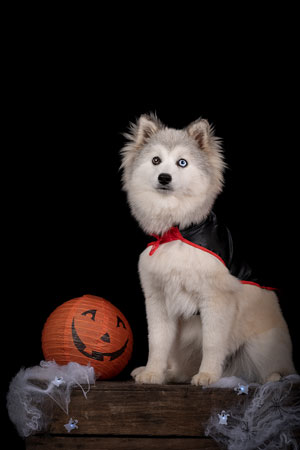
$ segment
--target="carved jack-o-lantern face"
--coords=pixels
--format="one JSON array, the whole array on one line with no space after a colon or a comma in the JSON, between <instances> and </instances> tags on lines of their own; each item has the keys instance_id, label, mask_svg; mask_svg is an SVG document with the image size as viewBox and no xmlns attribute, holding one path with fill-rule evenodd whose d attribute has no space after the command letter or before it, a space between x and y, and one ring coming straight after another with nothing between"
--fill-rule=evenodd
<instances>
[{"instance_id":1,"label":"carved jack-o-lantern face","mask_svg":"<svg viewBox=\"0 0 300 450\"><path fill-rule=\"evenodd\" d=\"M84 343L79 336L76 330L75 323L75 318L73 318L72 325L72 333L73 341L77 349L85 356L99 361L103 361L105 357L109 357L111 361L119 357L125 350L127 346L129 339L127 336L127 333L123 333L126 340L123 346L115 350L109 332L107 332L100 337L98 337L99 342L96 344L97 350L88 348L87 344ZM83 316L88 316L94 323L88 324L89 328L93 326L95 334L99 334L101 328L96 320L97 309L88 310L80 314ZM116 316L116 328L121 326L126 330L125 322L118 316ZM119 330L117 335L121 334L121 330ZM105 346L103 342L110 345ZM101 317L100 319L100 326L101 324ZM103 330L100 333L101 336ZM98 312L101 314L101 311Z\"/></svg>"},{"instance_id":2,"label":"carved jack-o-lantern face","mask_svg":"<svg viewBox=\"0 0 300 450\"><path fill-rule=\"evenodd\" d=\"M70 361L92 365L98 378L105 379L115 376L125 367L131 355L133 341L131 329L128 322L120 310L105 299L90 295L71 300L58 307L49 317L44 327L42 338L42 345L45 359L53 359L60 364L66 364Z\"/></svg>"}]
</instances>

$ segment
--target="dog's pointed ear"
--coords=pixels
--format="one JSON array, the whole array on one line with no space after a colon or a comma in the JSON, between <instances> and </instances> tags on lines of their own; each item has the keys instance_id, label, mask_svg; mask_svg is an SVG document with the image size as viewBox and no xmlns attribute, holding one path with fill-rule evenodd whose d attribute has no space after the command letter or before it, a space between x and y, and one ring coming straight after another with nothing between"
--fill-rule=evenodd
<instances>
[{"instance_id":1,"label":"dog's pointed ear","mask_svg":"<svg viewBox=\"0 0 300 450\"><path fill-rule=\"evenodd\" d=\"M122 148L120 152L122 159L122 163L120 169L124 169L123 176L123 187L126 191L127 187L127 183L129 179L130 170L136 157L139 153L140 149L144 146L148 139L150 138L161 129L165 127L156 116L157 115L151 113L148 115L143 115L138 119L136 123L131 123L129 131L126 133L124 133L124 137L128 140L124 147Z\"/></svg>"},{"instance_id":2,"label":"dog's pointed ear","mask_svg":"<svg viewBox=\"0 0 300 450\"><path fill-rule=\"evenodd\" d=\"M209 147L209 144L212 133L212 130L210 125L208 121L204 119L201 118L191 123L186 129L187 133L193 138L195 139L201 149L205 149Z\"/></svg>"},{"instance_id":3,"label":"dog's pointed ear","mask_svg":"<svg viewBox=\"0 0 300 450\"><path fill-rule=\"evenodd\" d=\"M162 124L157 117L153 114L147 115L141 115L133 129L132 139L135 143L136 147L140 148L144 145L149 138L155 134L158 130L162 128Z\"/></svg>"}]
</instances>

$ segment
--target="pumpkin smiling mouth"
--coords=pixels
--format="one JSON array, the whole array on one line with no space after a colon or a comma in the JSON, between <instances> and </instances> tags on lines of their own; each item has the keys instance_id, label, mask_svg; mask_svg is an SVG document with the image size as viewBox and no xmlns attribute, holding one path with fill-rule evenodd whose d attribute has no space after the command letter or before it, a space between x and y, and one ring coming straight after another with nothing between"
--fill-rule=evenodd
<instances>
[{"instance_id":1,"label":"pumpkin smiling mouth","mask_svg":"<svg viewBox=\"0 0 300 450\"><path fill-rule=\"evenodd\" d=\"M111 361L119 357L125 350L129 341L129 339L127 339L124 345L118 350L114 352L108 353L104 353L92 350L91 354L85 351L86 346L79 337L75 327L74 319L73 317L72 326L72 336L74 344L79 351L84 355L89 358L94 359L99 361L103 361L104 360L104 356L106 356L110 357L110 361Z\"/></svg>"}]
</instances>

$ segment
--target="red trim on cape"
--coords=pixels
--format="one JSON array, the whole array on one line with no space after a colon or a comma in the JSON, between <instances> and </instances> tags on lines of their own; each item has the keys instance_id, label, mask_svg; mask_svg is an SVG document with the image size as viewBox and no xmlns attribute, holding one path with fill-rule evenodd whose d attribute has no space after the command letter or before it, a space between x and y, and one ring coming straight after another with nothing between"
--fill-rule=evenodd
<instances>
[{"instance_id":1,"label":"red trim on cape","mask_svg":"<svg viewBox=\"0 0 300 450\"><path fill-rule=\"evenodd\" d=\"M261 288L264 289L272 291L278 291L278 288L275 288L266 286L262 286L259 284L255 282L244 280L240 280L242 284L247 284L256 286Z\"/></svg>"},{"instance_id":2,"label":"red trim on cape","mask_svg":"<svg viewBox=\"0 0 300 450\"><path fill-rule=\"evenodd\" d=\"M162 244L176 240L180 240L185 243L208 253L215 257L227 267L223 259L219 255L212 251L204 247L198 245L186 239L182 236L178 227L172 227L161 236L154 234L151 235L156 238L156 241L153 241L147 244L147 247L152 246L152 248L149 253L151 257L159 247ZM259 287L268 290L275 291L278 289L272 287L262 286L255 282L244 280L239 280L243 284L247 284Z\"/></svg>"}]
</instances>

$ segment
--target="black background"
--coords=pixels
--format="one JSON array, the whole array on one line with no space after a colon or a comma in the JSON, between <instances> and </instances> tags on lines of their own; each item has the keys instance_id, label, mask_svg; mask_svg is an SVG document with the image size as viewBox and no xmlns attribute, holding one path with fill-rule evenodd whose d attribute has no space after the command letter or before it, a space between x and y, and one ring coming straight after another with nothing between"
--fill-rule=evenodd
<instances>
[{"instance_id":1,"label":"black background","mask_svg":"<svg viewBox=\"0 0 300 450\"><path fill-rule=\"evenodd\" d=\"M119 150L124 143L123 133L140 114L153 111L170 127L181 128L201 115L215 125L216 134L222 137L227 165L225 189L214 207L231 229L253 265L272 273L276 285L281 288L281 306L292 335L296 365L300 368L297 341L299 337L297 313L299 298L297 287L298 215L298 112L296 108L299 98L292 26L284 36L276 27L279 17L265 30L265 20L254 14L252 24L240 23L230 35L224 23L217 38L217 24L212 21L205 34L201 23L193 24L189 35L182 36L181 21L193 20L191 12L170 24L170 32L165 32L163 23L138 24L133 28L125 19L116 25L111 15L97 13L98 22L92 19L92 11L80 19L80 10L76 17L53 15L50 21L41 13L40 20L22 24L22 11L17 16L9 16L9 31L5 50L4 121L5 150L3 154L2 175L3 274L1 343L4 353L2 363L2 399L4 404L9 381L20 368L38 364L43 358L40 339L43 325L51 312L64 301L86 294L101 295L120 308L131 324L135 342L132 360L119 378L126 379L133 368L147 361L147 333L143 298L137 274L138 256L149 240L138 227L127 206L125 193L121 191ZM11 424L6 424L11 441L22 446ZM101 29L106 22L111 26L105 32ZM163 34L161 40L157 34L157 26Z\"/></svg>"}]
</instances>

